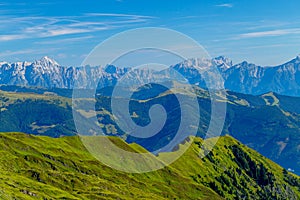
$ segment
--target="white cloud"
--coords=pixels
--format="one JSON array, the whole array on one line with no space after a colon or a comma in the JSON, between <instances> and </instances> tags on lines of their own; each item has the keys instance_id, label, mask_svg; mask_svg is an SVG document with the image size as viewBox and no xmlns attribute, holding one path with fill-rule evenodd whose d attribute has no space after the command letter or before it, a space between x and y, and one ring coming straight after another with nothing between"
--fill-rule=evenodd
<instances>
[{"instance_id":1,"label":"white cloud","mask_svg":"<svg viewBox=\"0 0 300 200\"><path fill-rule=\"evenodd\" d=\"M34 43L36 44L61 44L72 43L80 41L90 39L94 37L90 35L86 36L78 37L67 38L61 39L50 40L44 41L38 41Z\"/></svg>"},{"instance_id":2,"label":"white cloud","mask_svg":"<svg viewBox=\"0 0 300 200\"><path fill-rule=\"evenodd\" d=\"M0 35L0 41L8 41L22 39L26 38L26 36L22 34L17 34L19 35Z\"/></svg>"},{"instance_id":3,"label":"white cloud","mask_svg":"<svg viewBox=\"0 0 300 200\"><path fill-rule=\"evenodd\" d=\"M257 49L268 48L273 47L271 48L275 47L279 47L290 46L292 45L286 44L272 44L268 45L264 45L250 46L245 47L245 49Z\"/></svg>"},{"instance_id":4,"label":"white cloud","mask_svg":"<svg viewBox=\"0 0 300 200\"><path fill-rule=\"evenodd\" d=\"M48 53L59 49L57 48L48 48L47 50L33 49L27 49L15 51L5 51L0 53L0 57L6 57L18 55L31 54L41 54Z\"/></svg>"},{"instance_id":5,"label":"white cloud","mask_svg":"<svg viewBox=\"0 0 300 200\"><path fill-rule=\"evenodd\" d=\"M44 35L47 37L48 36L57 36L66 35L73 34L86 33L91 31L87 29L79 29L65 28L61 28L59 29L46 31L48 32Z\"/></svg>"},{"instance_id":6,"label":"white cloud","mask_svg":"<svg viewBox=\"0 0 300 200\"><path fill-rule=\"evenodd\" d=\"M223 4L219 4L215 6L220 7L232 8L234 5L230 3L225 3Z\"/></svg>"},{"instance_id":7,"label":"white cloud","mask_svg":"<svg viewBox=\"0 0 300 200\"><path fill-rule=\"evenodd\" d=\"M151 19L156 18L152 16L136 15L127 14L117 13L87 13L84 15L89 16L99 16L114 17L123 17L138 18L147 18Z\"/></svg>"},{"instance_id":8,"label":"white cloud","mask_svg":"<svg viewBox=\"0 0 300 200\"><path fill-rule=\"evenodd\" d=\"M27 49L27 50L11 51L5 51L0 53L0 57L10 56L24 54L30 54L36 52L32 49Z\"/></svg>"},{"instance_id":9,"label":"white cloud","mask_svg":"<svg viewBox=\"0 0 300 200\"><path fill-rule=\"evenodd\" d=\"M236 37L236 39L251 38L268 37L276 36L280 36L294 34L299 34L300 32L300 28L295 28L291 29L280 29L268 31L265 31L253 32L241 34Z\"/></svg>"},{"instance_id":10,"label":"white cloud","mask_svg":"<svg viewBox=\"0 0 300 200\"><path fill-rule=\"evenodd\" d=\"M66 35L82 35L86 33L91 33L96 32L123 27L129 27L141 23L149 22L148 21L153 18L149 16L133 15L124 14L106 13L88 13L81 16L66 16L44 17L35 16L29 17L18 17L10 15L2 15L0 18L0 29L2 29L2 35L0 35L0 41L7 41L23 39L30 38L41 38L54 37Z\"/></svg>"}]
</instances>

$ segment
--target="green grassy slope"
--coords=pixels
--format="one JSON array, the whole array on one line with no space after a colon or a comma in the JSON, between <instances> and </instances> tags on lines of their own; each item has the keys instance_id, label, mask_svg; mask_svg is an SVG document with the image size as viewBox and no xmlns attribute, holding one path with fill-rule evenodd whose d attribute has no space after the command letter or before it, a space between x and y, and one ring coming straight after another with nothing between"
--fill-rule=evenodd
<instances>
[{"instance_id":1,"label":"green grassy slope","mask_svg":"<svg viewBox=\"0 0 300 200\"><path fill-rule=\"evenodd\" d=\"M78 137L51 138L43 136L35 136L18 133L0 133L0 199L122 199L239 199L244 196L253 199L300 199L300 181L298 177L285 171L280 167L232 138L227 136L221 137L213 152L203 159L199 159L200 147L202 142L201 138L196 138L187 152L172 165L158 171L141 174L132 174L116 171L102 164L88 153ZM110 138L124 147L128 151L139 152L143 150L136 145L128 145L115 137ZM158 157L169 156L173 153L162 153Z\"/></svg>"},{"instance_id":2,"label":"green grassy slope","mask_svg":"<svg viewBox=\"0 0 300 200\"><path fill-rule=\"evenodd\" d=\"M299 131L300 129L300 98L283 96L273 93L269 93L259 96L248 95L227 91L227 96L216 93L218 97L217 101L227 103L227 109L226 118L222 135L229 134L243 143L259 152L287 169L291 168L296 174L300 175L300 149L299 151L300 137ZM142 139L129 136L127 139L128 143L135 142L152 151L156 150L168 143L169 138L171 138L177 133L177 129L180 123L180 107L176 105L176 99L171 95L169 91L160 91L158 87L153 86L136 92L131 98L135 99L130 102L130 110L133 120L139 125L144 126L151 122L148 113L151 106L157 104L162 104L169 114L164 127L159 134L152 138ZM197 136L204 138L210 122L211 113L210 115L211 104L208 92L196 86L195 88L198 98L200 113L200 119L193 106L184 108L188 110L190 119L199 118L200 122L198 129ZM103 127L103 131L109 135L120 135L124 134L115 121L111 112L109 93L104 96L100 95L97 100L98 104L98 120ZM178 88L175 88L177 94L188 95ZM186 132L191 132L191 127L187 127ZM108 93L106 90L103 94Z\"/></svg>"},{"instance_id":3,"label":"green grassy slope","mask_svg":"<svg viewBox=\"0 0 300 200\"><path fill-rule=\"evenodd\" d=\"M71 105L72 105L71 99L57 96L53 95L46 95L31 93L26 93L6 92L0 90L0 132L13 132L15 131L28 133L41 135L45 135L53 137L59 137L63 135L75 135L76 131L74 125Z\"/></svg>"},{"instance_id":4,"label":"green grassy slope","mask_svg":"<svg viewBox=\"0 0 300 200\"><path fill-rule=\"evenodd\" d=\"M287 169L291 168L296 174L300 175L300 153L299 149L300 139L300 98L283 96L271 93L259 96L255 96L236 93L227 91L227 100L221 94L218 101L227 102L227 114L225 124L222 135L229 134L243 143L259 152ZM53 89L49 91L39 88L24 88L13 86L0 86L0 132L20 132L53 137L76 135L76 129L73 121L72 108L72 99L68 98L73 94L70 90L57 89ZM97 111L98 121L104 133L108 135L126 137L128 143L134 142L139 144L150 151L158 149L168 143L170 138L177 132L180 116L180 107L167 102L176 102L169 91L162 91L157 88L147 86L146 90L137 91L133 97L135 100L130 101L130 110L133 120L138 124L144 126L150 121L148 114L149 108L156 103L163 104L168 111L169 115L164 128L161 133L152 138L143 139L126 136L116 123L110 110L110 100L108 96L110 95L112 88L105 88L98 93L103 95L98 96L96 105ZM197 136L204 137L206 133L210 120L210 104L208 92L200 88L195 86L200 108L200 124L198 130ZM95 105L85 110L77 110L82 116L82 123L85 123L87 118L92 116ZM191 118L195 117L199 118L199 114L194 111L193 107L188 107ZM175 88L175 93L185 94L184 85ZM78 105L87 103L92 101L89 99L81 99L76 101ZM191 133L191 127L187 127L186 133Z\"/></svg>"}]
</instances>

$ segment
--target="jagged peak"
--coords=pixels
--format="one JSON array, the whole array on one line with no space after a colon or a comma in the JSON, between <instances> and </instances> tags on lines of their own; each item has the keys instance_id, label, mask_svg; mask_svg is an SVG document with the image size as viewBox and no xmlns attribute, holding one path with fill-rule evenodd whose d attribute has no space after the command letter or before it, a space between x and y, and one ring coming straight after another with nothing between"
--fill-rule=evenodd
<instances>
[{"instance_id":1,"label":"jagged peak","mask_svg":"<svg viewBox=\"0 0 300 200\"><path fill-rule=\"evenodd\" d=\"M207 58L191 58L184 61L180 63L178 63L187 67L194 66L196 66L200 64L202 66L210 67L212 65L221 66L227 68L233 67L232 60L224 56L219 56L211 59Z\"/></svg>"},{"instance_id":2,"label":"jagged peak","mask_svg":"<svg viewBox=\"0 0 300 200\"><path fill-rule=\"evenodd\" d=\"M8 64L8 62L2 61L0 61L0 65Z\"/></svg>"},{"instance_id":3,"label":"jagged peak","mask_svg":"<svg viewBox=\"0 0 300 200\"><path fill-rule=\"evenodd\" d=\"M52 65L61 66L57 63L59 62L57 62L53 59L47 56L42 57L40 60L35 61L35 63L40 64Z\"/></svg>"},{"instance_id":4,"label":"jagged peak","mask_svg":"<svg viewBox=\"0 0 300 200\"><path fill-rule=\"evenodd\" d=\"M179 68L184 69L182 68L186 69L193 68L196 66L202 68L206 68L211 66L212 64L211 60L206 58L190 58L186 60L185 60L182 62L172 66L170 67L175 68Z\"/></svg>"},{"instance_id":5,"label":"jagged peak","mask_svg":"<svg viewBox=\"0 0 300 200\"><path fill-rule=\"evenodd\" d=\"M224 70L226 70L232 67L233 65L232 60L224 56L219 56L217 57L212 59L213 64Z\"/></svg>"},{"instance_id":6,"label":"jagged peak","mask_svg":"<svg viewBox=\"0 0 300 200\"><path fill-rule=\"evenodd\" d=\"M300 55L299 53L296 57L286 63L288 63L298 61L300 61Z\"/></svg>"},{"instance_id":7,"label":"jagged peak","mask_svg":"<svg viewBox=\"0 0 300 200\"><path fill-rule=\"evenodd\" d=\"M113 74L111 73L116 73L117 71L117 67L113 65L109 65L105 66L104 71L105 69L105 72L109 73Z\"/></svg>"},{"instance_id":8,"label":"jagged peak","mask_svg":"<svg viewBox=\"0 0 300 200\"><path fill-rule=\"evenodd\" d=\"M213 59L213 60L222 62L230 64L232 64L232 60L229 58L225 56L219 56L214 58Z\"/></svg>"},{"instance_id":9,"label":"jagged peak","mask_svg":"<svg viewBox=\"0 0 300 200\"><path fill-rule=\"evenodd\" d=\"M291 64L296 64L300 63L300 54L298 55L294 58L287 62L278 66L279 67L285 66Z\"/></svg>"}]
</instances>

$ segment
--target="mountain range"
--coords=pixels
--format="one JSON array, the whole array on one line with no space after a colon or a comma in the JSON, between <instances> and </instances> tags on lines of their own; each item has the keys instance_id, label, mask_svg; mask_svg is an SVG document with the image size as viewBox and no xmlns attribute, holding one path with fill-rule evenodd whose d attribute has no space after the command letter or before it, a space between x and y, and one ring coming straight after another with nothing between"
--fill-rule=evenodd
<instances>
[{"instance_id":1,"label":"mountain range","mask_svg":"<svg viewBox=\"0 0 300 200\"><path fill-rule=\"evenodd\" d=\"M171 66L167 69L160 71L155 71L148 69L135 69L119 66L118 67L111 65L94 67L88 66L68 67L62 66L52 59L46 56L39 60L32 62L18 62L14 63L0 62L0 84L11 85L32 86L48 88L94 88L97 86L101 88L115 85L117 81L127 72L133 70L134 72L134 78L127 85L133 85L136 81L140 79L167 81L170 76L171 70L175 70L183 75L190 83L206 89L206 85L202 74L195 70L195 66L200 64L200 68L204 70L210 70L211 66L215 66L222 75L224 82L219 82L214 84L222 85L228 90L242 93L258 95L272 91L278 94L294 96L300 96L300 55L290 61L280 65L263 67L245 61L236 65L229 59L222 56L208 60L194 59L190 59Z\"/></svg>"},{"instance_id":2,"label":"mountain range","mask_svg":"<svg viewBox=\"0 0 300 200\"><path fill-rule=\"evenodd\" d=\"M218 57L210 60L190 59L160 71L145 69L122 68L111 65L100 67L65 67L48 57L32 62L20 62L14 63L0 62L0 133L0 144L1 152L0 199L30 199L35 198L54 199L85 199L148 198L154 195L156 199L196 199L299 199L300 185L299 177L291 173L299 174L300 156L299 146L300 112L299 88L300 56L284 64L273 67L262 67L246 62L234 65L230 59L223 57ZM168 80L174 70L183 75L193 86L199 105L199 113L195 112L194 105L185 105L192 120L200 117L195 139L191 147L180 159L170 166L156 172L139 175L130 175L115 171L101 164L88 153L76 136L77 132L72 112L78 113L81 123L88 123L92 113L96 110L97 124L102 130L104 134L120 146L132 152L148 151L152 153L169 143L176 133L181 115L181 110L174 95L189 97L185 80ZM149 108L156 104L161 104L166 109L167 119L162 130L151 138L139 138L126 134L115 121L111 106L111 98L123 99L118 96L112 97L113 89L119 79L126 74L130 77L121 89L125 93L133 92L131 86L147 80L156 80L170 86L172 91L157 84L147 84L137 89L130 98L129 110L132 120L142 127L150 123ZM211 106L210 91L206 90L205 78L194 67L199 66L200 72L214 73L212 66L216 67L224 79L214 85L224 85L227 91L225 96L217 91L217 102L227 102L227 111L222 136L212 152L202 159L198 156L211 119ZM92 91L96 84L98 87L94 99L83 97L72 99L72 87ZM186 136L177 142L183 144L191 142L189 134L195 127L185 127ZM167 156L180 149L180 145L171 148L166 152L160 152L155 156ZM80 104L93 106L82 110ZM13 132L25 132L27 135ZM258 151L261 155L249 148ZM272 162L280 164L283 168Z\"/></svg>"}]
</instances>

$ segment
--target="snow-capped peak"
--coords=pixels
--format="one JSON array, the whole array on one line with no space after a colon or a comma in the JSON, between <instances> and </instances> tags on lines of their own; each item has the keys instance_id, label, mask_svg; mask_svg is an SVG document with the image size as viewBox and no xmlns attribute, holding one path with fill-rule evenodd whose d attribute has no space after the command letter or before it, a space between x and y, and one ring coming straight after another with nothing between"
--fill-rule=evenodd
<instances>
[{"instance_id":1,"label":"snow-capped peak","mask_svg":"<svg viewBox=\"0 0 300 200\"><path fill-rule=\"evenodd\" d=\"M190 58L192 59L188 59L180 63L173 66L172 67L176 69L184 69L186 70L195 68L195 67L199 69L208 69L211 65L211 61L209 59L205 58Z\"/></svg>"},{"instance_id":2,"label":"snow-capped peak","mask_svg":"<svg viewBox=\"0 0 300 200\"><path fill-rule=\"evenodd\" d=\"M34 62L33 65L34 70L38 73L45 74L52 74L59 73L59 71L61 67L55 60L50 58L46 56L42 58L41 59Z\"/></svg>"},{"instance_id":3,"label":"snow-capped peak","mask_svg":"<svg viewBox=\"0 0 300 200\"><path fill-rule=\"evenodd\" d=\"M8 62L2 61L0 61L0 66L3 65L8 64Z\"/></svg>"},{"instance_id":4,"label":"snow-capped peak","mask_svg":"<svg viewBox=\"0 0 300 200\"><path fill-rule=\"evenodd\" d=\"M35 63L43 66L60 66L55 60L48 57L49 56L44 56L44 57L37 61L35 61Z\"/></svg>"},{"instance_id":5,"label":"snow-capped peak","mask_svg":"<svg viewBox=\"0 0 300 200\"><path fill-rule=\"evenodd\" d=\"M300 60L300 54L298 54L296 58L296 60Z\"/></svg>"},{"instance_id":6,"label":"snow-capped peak","mask_svg":"<svg viewBox=\"0 0 300 200\"><path fill-rule=\"evenodd\" d=\"M220 68L225 69L225 70L231 68L233 64L232 65L232 60L223 56L218 56L220 57L213 58L212 61L214 64Z\"/></svg>"},{"instance_id":7,"label":"snow-capped peak","mask_svg":"<svg viewBox=\"0 0 300 200\"><path fill-rule=\"evenodd\" d=\"M112 74L117 73L117 67L116 67L113 65L107 65L105 68L105 72Z\"/></svg>"}]
</instances>

